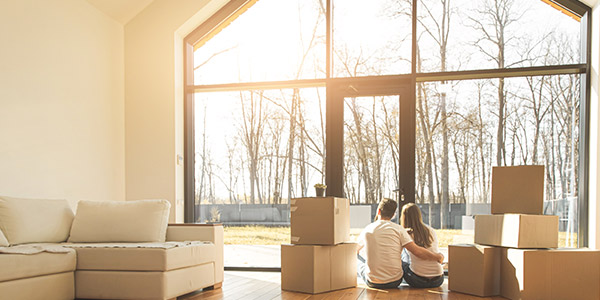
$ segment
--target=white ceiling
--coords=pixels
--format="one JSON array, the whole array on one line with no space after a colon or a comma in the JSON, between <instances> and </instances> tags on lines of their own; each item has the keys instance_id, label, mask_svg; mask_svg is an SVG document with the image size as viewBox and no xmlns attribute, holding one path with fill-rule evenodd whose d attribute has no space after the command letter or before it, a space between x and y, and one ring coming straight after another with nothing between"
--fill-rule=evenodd
<instances>
[{"instance_id":1,"label":"white ceiling","mask_svg":"<svg viewBox=\"0 0 600 300\"><path fill-rule=\"evenodd\" d=\"M98 9L119 22L124 25L128 22L150 4L154 0L85 0L94 6ZM600 0L579 0L591 7L594 7Z\"/></svg>"},{"instance_id":2,"label":"white ceiling","mask_svg":"<svg viewBox=\"0 0 600 300\"><path fill-rule=\"evenodd\" d=\"M600 0L580 0L580 2L582 2L586 4L590 7L594 7L598 2Z\"/></svg>"},{"instance_id":3,"label":"white ceiling","mask_svg":"<svg viewBox=\"0 0 600 300\"><path fill-rule=\"evenodd\" d=\"M124 25L128 22L150 4L154 0L84 0L86 1L95 7L120 23Z\"/></svg>"}]
</instances>

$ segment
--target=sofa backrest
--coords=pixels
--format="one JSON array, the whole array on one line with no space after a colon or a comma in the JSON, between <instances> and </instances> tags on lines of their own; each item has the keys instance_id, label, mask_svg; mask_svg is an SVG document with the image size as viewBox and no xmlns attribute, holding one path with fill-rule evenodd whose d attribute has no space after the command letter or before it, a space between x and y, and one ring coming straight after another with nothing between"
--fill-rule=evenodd
<instances>
[{"instance_id":1,"label":"sofa backrest","mask_svg":"<svg viewBox=\"0 0 600 300\"><path fill-rule=\"evenodd\" d=\"M0 196L0 229L4 234L9 244L11 245L27 243L53 243L66 241L69 236L71 226L74 216L73 212L66 200L32 199Z\"/></svg>"},{"instance_id":2,"label":"sofa backrest","mask_svg":"<svg viewBox=\"0 0 600 300\"><path fill-rule=\"evenodd\" d=\"M165 242L170 207L170 203L166 200L155 200L119 201L96 202L94 201L81 201L78 203L77 212L72 225L69 242Z\"/></svg>"}]
</instances>

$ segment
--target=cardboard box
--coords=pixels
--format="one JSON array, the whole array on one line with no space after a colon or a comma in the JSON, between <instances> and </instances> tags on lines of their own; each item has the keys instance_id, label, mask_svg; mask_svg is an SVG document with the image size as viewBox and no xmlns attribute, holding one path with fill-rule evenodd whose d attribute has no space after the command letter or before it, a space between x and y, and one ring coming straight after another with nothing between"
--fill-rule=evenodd
<instances>
[{"instance_id":1,"label":"cardboard box","mask_svg":"<svg viewBox=\"0 0 600 300\"><path fill-rule=\"evenodd\" d=\"M332 246L310 245L281 245L281 285L283 290L317 294L329 291L347 288L355 287L357 283L357 268L356 264L357 258L357 243L345 243Z\"/></svg>"},{"instance_id":2,"label":"cardboard box","mask_svg":"<svg viewBox=\"0 0 600 300\"><path fill-rule=\"evenodd\" d=\"M526 214L534 214L543 215L544 171L544 166L512 166L510 167L493 167L492 172L491 203L491 214L515 213Z\"/></svg>"},{"instance_id":3,"label":"cardboard box","mask_svg":"<svg viewBox=\"0 0 600 300\"><path fill-rule=\"evenodd\" d=\"M536 215L512 214L506 214L502 215L479 215L475 216L475 229L474 242L478 244L516 248L554 248L558 247L558 216Z\"/></svg>"},{"instance_id":4,"label":"cardboard box","mask_svg":"<svg viewBox=\"0 0 600 300\"><path fill-rule=\"evenodd\" d=\"M350 242L350 225L349 200L344 198L328 197L315 197L311 198L300 198L292 199L290 204L291 218L291 244L317 245L333 245L346 242Z\"/></svg>"},{"instance_id":5,"label":"cardboard box","mask_svg":"<svg viewBox=\"0 0 600 300\"><path fill-rule=\"evenodd\" d=\"M448 289L452 291L470 294L482 297L486 297L499 295L500 289L500 270L501 248L488 246L465 244L459 245L449 245L448 254Z\"/></svg>"},{"instance_id":6,"label":"cardboard box","mask_svg":"<svg viewBox=\"0 0 600 300\"><path fill-rule=\"evenodd\" d=\"M566 299L591 300L596 300L600 299L600 254L600 250L576 249L554 249L550 250L534 249L502 249L501 270L501 296L509 299L536 300L562 300Z\"/></svg>"}]
</instances>

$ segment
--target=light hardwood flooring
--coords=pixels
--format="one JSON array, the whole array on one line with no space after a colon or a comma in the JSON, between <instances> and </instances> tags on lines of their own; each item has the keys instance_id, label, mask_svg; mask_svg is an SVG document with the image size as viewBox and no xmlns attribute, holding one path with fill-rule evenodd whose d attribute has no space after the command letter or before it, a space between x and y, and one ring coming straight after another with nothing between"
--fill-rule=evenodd
<instances>
[{"instance_id":1,"label":"light hardwood flooring","mask_svg":"<svg viewBox=\"0 0 600 300\"><path fill-rule=\"evenodd\" d=\"M288 299L298 300L331 299L383 299L438 300L466 300L477 299L479 300L486 299L490 300L505 299L501 297L482 298L448 291L447 286L447 280L440 288L430 289L418 289L410 288L404 284L398 289L388 290L380 290L368 288L363 284L359 284L358 287L314 295L301 293L290 292L281 290L280 281L280 273L276 272L242 272L226 271L222 288L220 289L198 292L179 297L178 300L231 300L242 299L255 300Z\"/></svg>"}]
</instances>

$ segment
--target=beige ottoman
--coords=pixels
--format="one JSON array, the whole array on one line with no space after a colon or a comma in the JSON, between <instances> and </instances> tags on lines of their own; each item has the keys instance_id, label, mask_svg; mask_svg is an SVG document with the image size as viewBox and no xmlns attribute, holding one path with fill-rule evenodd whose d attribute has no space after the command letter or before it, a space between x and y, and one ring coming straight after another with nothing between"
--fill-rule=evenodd
<instances>
[{"instance_id":1,"label":"beige ottoman","mask_svg":"<svg viewBox=\"0 0 600 300\"><path fill-rule=\"evenodd\" d=\"M76 298L91 299L169 299L201 289L215 285L215 263L216 249L213 243L194 242L170 248L160 247L161 243L135 244L103 244L71 245L77 252L77 269L75 273L75 292ZM166 245L173 245L168 243L162 243Z\"/></svg>"}]
</instances>

